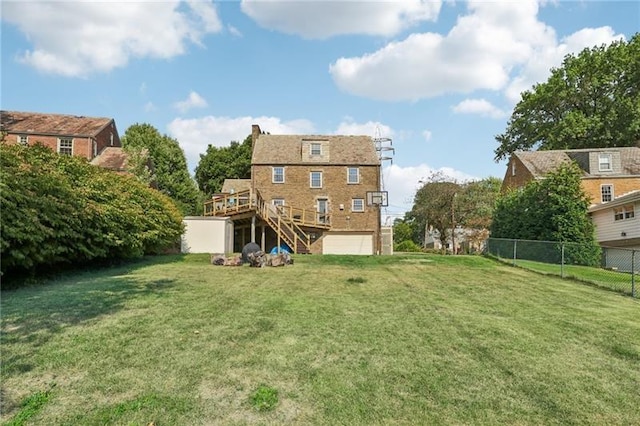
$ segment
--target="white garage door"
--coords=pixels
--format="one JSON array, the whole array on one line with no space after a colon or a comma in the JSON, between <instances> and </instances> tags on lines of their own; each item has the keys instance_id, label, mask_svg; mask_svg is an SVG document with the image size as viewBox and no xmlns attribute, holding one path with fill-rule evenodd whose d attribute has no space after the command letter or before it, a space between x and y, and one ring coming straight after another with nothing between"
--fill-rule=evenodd
<instances>
[{"instance_id":1,"label":"white garage door","mask_svg":"<svg viewBox=\"0 0 640 426\"><path fill-rule=\"evenodd\" d=\"M374 251L373 247L373 235L369 234L331 234L325 236L323 239L323 254L347 254L372 255Z\"/></svg>"}]
</instances>

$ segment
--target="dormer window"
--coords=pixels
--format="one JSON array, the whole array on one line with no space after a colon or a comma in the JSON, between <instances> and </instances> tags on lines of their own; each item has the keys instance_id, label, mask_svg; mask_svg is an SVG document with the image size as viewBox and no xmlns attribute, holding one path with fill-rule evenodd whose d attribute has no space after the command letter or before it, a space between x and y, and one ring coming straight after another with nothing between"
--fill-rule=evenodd
<instances>
[{"instance_id":1,"label":"dormer window","mask_svg":"<svg viewBox=\"0 0 640 426\"><path fill-rule=\"evenodd\" d=\"M612 158L611 154L601 153L598 158L599 166L599 170L600 172L607 171L612 171Z\"/></svg>"},{"instance_id":2,"label":"dormer window","mask_svg":"<svg viewBox=\"0 0 640 426\"><path fill-rule=\"evenodd\" d=\"M322 155L322 147L321 143L314 142L310 144L310 155L314 156L318 156Z\"/></svg>"}]
</instances>

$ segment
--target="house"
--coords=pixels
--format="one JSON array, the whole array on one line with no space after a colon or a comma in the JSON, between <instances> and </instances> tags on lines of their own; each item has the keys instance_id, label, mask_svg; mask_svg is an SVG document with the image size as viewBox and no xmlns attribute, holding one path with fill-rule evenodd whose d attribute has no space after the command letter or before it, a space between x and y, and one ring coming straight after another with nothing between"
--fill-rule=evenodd
<instances>
[{"instance_id":1,"label":"house","mask_svg":"<svg viewBox=\"0 0 640 426\"><path fill-rule=\"evenodd\" d=\"M640 188L616 199L609 202L593 206L588 210L596 229L596 238L600 245L608 247L623 247L633 249L640 250Z\"/></svg>"},{"instance_id":2,"label":"house","mask_svg":"<svg viewBox=\"0 0 640 426\"><path fill-rule=\"evenodd\" d=\"M509 160L507 169L502 186L502 191L518 188L535 179L541 179L548 173L558 168L561 164L572 161L576 162L583 171L582 186L591 199L592 204L598 204L611 201L620 196L640 188L640 147L618 147L616 148L603 148L564 150L536 151L521 151L513 153Z\"/></svg>"},{"instance_id":3,"label":"house","mask_svg":"<svg viewBox=\"0 0 640 426\"><path fill-rule=\"evenodd\" d=\"M0 129L3 133L5 142L26 145L40 143L63 155L71 155L83 157L91 160L108 147L120 147L121 143L114 119L108 118L100 118L70 115L7 111L1 110L0 115Z\"/></svg>"},{"instance_id":4,"label":"house","mask_svg":"<svg viewBox=\"0 0 640 426\"><path fill-rule=\"evenodd\" d=\"M368 136L308 135L272 135L263 133L257 124L252 129L251 179L225 180L223 191L205 204L205 215L230 217L234 223L234 252L250 241L257 242L267 252L273 247L285 246L295 253L354 254L372 254L381 252L380 206L386 204L386 193L380 190L380 161L373 139Z\"/></svg>"}]
</instances>

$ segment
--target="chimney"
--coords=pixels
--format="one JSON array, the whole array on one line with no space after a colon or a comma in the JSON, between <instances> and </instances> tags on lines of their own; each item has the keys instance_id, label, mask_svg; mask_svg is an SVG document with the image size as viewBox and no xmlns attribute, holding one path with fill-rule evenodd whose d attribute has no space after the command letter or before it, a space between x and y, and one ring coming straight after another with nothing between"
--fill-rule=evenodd
<instances>
[{"instance_id":1,"label":"chimney","mask_svg":"<svg viewBox=\"0 0 640 426\"><path fill-rule=\"evenodd\" d=\"M259 126L260 125L254 124L252 126L252 150L255 145L256 141L261 133L261 130Z\"/></svg>"}]
</instances>

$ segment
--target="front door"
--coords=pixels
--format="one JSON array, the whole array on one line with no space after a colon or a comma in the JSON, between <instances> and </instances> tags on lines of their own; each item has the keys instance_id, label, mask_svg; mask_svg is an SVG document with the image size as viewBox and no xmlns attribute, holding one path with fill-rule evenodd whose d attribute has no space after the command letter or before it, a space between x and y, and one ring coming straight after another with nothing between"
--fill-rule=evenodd
<instances>
[{"instance_id":1,"label":"front door","mask_svg":"<svg viewBox=\"0 0 640 426\"><path fill-rule=\"evenodd\" d=\"M318 214L317 217L319 222L325 224L323 223L327 223L328 219L328 199L324 198L321 198L317 200L317 210Z\"/></svg>"}]
</instances>

